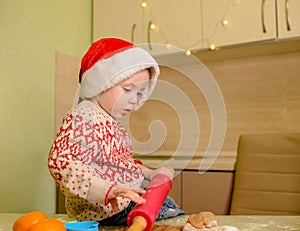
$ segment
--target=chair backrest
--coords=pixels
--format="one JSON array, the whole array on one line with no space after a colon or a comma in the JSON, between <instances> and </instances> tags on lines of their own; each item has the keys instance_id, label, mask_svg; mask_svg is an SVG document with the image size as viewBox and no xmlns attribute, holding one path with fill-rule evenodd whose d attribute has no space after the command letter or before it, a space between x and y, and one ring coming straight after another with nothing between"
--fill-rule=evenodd
<instances>
[{"instance_id":1,"label":"chair backrest","mask_svg":"<svg viewBox=\"0 0 300 231\"><path fill-rule=\"evenodd\" d=\"M241 135L239 139L234 183L230 214L244 214L242 215L255 214L273 215L280 214L300 214L300 133L284 133L282 134L255 134Z\"/></svg>"}]
</instances>

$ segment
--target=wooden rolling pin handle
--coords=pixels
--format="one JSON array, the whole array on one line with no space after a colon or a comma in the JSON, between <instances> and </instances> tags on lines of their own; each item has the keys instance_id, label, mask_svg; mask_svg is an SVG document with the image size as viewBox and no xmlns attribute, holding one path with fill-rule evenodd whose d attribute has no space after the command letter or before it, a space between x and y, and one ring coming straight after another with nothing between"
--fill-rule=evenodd
<instances>
[{"instance_id":1,"label":"wooden rolling pin handle","mask_svg":"<svg viewBox=\"0 0 300 231\"><path fill-rule=\"evenodd\" d=\"M147 225L147 220L142 216L137 216L133 218L132 223L128 229L126 230L129 231L142 231L146 229Z\"/></svg>"}]
</instances>

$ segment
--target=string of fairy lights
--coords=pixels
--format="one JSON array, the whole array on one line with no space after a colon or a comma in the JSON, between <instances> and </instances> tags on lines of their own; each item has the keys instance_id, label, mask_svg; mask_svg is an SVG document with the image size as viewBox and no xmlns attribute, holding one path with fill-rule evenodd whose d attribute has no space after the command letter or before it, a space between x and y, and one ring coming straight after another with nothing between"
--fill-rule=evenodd
<instances>
[{"instance_id":1,"label":"string of fairy lights","mask_svg":"<svg viewBox=\"0 0 300 231\"><path fill-rule=\"evenodd\" d=\"M201 38L190 46L190 48L186 49L185 52L186 55L191 55L193 47L197 46L199 43L204 42L208 45L208 49L212 51L216 51L220 49L219 48L218 46L212 42L218 31L221 27L228 29L230 28L231 24L232 23L228 20L229 16L229 13L232 6L233 5L237 4L241 1L239 0L228 0L227 2L227 6L223 15L220 16L220 19L216 24L213 32L208 38L202 39ZM158 33L160 32L159 23L160 22L150 22L152 23L148 26L150 30L154 30ZM150 9L151 9L147 1L142 1L140 5L143 9L143 10ZM171 46L171 42L169 41L170 42L165 41L165 43L167 47Z\"/></svg>"}]
</instances>

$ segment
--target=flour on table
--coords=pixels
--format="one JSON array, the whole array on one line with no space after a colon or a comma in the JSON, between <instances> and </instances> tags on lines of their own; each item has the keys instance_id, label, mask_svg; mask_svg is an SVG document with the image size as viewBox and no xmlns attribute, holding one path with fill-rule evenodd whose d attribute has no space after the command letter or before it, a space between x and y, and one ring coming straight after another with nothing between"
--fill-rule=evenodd
<instances>
[{"instance_id":1,"label":"flour on table","mask_svg":"<svg viewBox=\"0 0 300 231\"><path fill-rule=\"evenodd\" d=\"M193 227L190 223L186 223L183 228L183 231L239 231L239 229L233 226L220 226L208 228L198 228L200 229Z\"/></svg>"}]
</instances>

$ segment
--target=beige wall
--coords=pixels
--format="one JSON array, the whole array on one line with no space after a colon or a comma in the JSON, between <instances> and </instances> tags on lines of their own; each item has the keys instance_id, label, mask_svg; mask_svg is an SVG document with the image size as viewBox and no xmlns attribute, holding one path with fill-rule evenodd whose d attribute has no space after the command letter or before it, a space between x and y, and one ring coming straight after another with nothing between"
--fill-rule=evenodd
<instances>
[{"instance_id":1,"label":"beige wall","mask_svg":"<svg viewBox=\"0 0 300 231\"><path fill-rule=\"evenodd\" d=\"M236 150L239 134L257 133L300 132L300 52L292 52L290 53L253 57L212 62L207 62L206 64L213 74L216 80L219 84L223 94L227 112L227 124L226 135L223 147L224 151Z\"/></svg>"},{"instance_id":2,"label":"beige wall","mask_svg":"<svg viewBox=\"0 0 300 231\"><path fill-rule=\"evenodd\" d=\"M259 51L248 56L236 57L232 55L221 60L214 60L211 58L203 61L212 74L217 82L223 95L226 109L226 130L225 139L223 144L222 151L228 153L235 153L240 134L253 133L294 132L300 132L300 52L289 51L285 52L278 50L276 54L266 54L260 55ZM161 120L166 127L167 135L165 141L158 151L153 154L160 155L165 152L171 155L178 146L181 135L180 121L172 107L157 101L149 101L141 110L133 114L130 118L130 127L133 136L140 141L146 141L150 139L150 134L148 131L148 127L153 120ZM197 111L200 127L199 143L197 150L201 153L207 149L211 131L211 120L209 108L204 96L195 85L181 74L173 70L166 68L162 68L162 73L159 79L167 81L176 85L188 96ZM194 139L199 138L191 132L189 138ZM269 45L260 45L259 49L263 49ZM240 48L236 51L241 52L244 50ZM218 51L213 55L218 56ZM257 49L255 45L251 49ZM204 54L198 54L199 57Z\"/></svg>"},{"instance_id":3,"label":"beige wall","mask_svg":"<svg viewBox=\"0 0 300 231\"><path fill-rule=\"evenodd\" d=\"M91 43L91 0L56 0L48 1L32 0L28 1L18 0L2 0L0 4L0 76L1 80L0 89L0 105L1 109L0 118L0 188L0 212L25 212L33 210L41 210L49 213L55 211L55 187L47 168L47 156L55 134L55 96L55 55L57 51L80 58Z\"/></svg>"}]
</instances>

